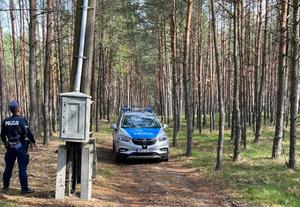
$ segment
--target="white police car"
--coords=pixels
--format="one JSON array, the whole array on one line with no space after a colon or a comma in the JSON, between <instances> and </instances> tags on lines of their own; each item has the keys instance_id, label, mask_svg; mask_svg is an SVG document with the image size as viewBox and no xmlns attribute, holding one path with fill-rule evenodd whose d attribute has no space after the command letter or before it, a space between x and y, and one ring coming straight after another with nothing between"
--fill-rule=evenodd
<instances>
[{"instance_id":1,"label":"white police car","mask_svg":"<svg viewBox=\"0 0 300 207\"><path fill-rule=\"evenodd\" d=\"M113 150L115 155L115 159L117 162L124 159L158 159L164 161L168 161L169 149L169 142L164 129L166 129L167 125L162 126L160 122L150 108L140 109L142 108L123 108L121 113L116 124L112 124L111 127L113 130Z\"/></svg>"}]
</instances>

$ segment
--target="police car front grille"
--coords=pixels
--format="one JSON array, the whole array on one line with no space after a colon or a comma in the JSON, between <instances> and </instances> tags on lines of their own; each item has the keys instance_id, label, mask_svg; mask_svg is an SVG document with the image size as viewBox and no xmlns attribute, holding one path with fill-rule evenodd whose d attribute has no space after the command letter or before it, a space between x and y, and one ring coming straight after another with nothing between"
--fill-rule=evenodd
<instances>
[{"instance_id":1,"label":"police car front grille","mask_svg":"<svg viewBox=\"0 0 300 207\"><path fill-rule=\"evenodd\" d=\"M136 145L154 145L156 143L157 139L132 139L132 142Z\"/></svg>"}]
</instances>

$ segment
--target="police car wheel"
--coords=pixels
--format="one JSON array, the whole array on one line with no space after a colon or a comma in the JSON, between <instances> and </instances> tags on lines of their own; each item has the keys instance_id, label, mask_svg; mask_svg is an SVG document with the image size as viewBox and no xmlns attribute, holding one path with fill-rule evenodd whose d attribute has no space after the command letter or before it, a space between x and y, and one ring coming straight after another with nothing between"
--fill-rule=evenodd
<instances>
[{"instance_id":1,"label":"police car wheel","mask_svg":"<svg viewBox=\"0 0 300 207\"><path fill-rule=\"evenodd\" d=\"M168 162L168 156L169 158L168 154L167 156L161 159L162 162Z\"/></svg>"}]
</instances>

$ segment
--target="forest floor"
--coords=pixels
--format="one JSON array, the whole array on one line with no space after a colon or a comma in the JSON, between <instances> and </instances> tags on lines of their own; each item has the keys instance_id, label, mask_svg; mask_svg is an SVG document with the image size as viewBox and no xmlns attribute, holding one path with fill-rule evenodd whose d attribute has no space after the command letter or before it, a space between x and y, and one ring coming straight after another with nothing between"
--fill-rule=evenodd
<instances>
[{"instance_id":1,"label":"forest floor","mask_svg":"<svg viewBox=\"0 0 300 207\"><path fill-rule=\"evenodd\" d=\"M62 142L55 137L48 146L41 146L36 150L29 153L31 157L28 172L30 185L36 192L28 196L20 196L20 191L16 165L11 185L11 190L7 195L0 194L0 206L111 206L229 206L299 206L300 199L300 176L298 171L290 171L284 165L285 157L277 161L272 161L269 157L272 133L270 129L263 129L263 137L257 145L252 145L249 134L249 143L247 151L242 151L242 160L237 163L232 163L232 146L229 139L229 134L225 133L223 162L224 166L222 173L215 173L214 169L217 138L217 132L210 133L206 130L201 134L195 133L193 140L193 157L189 158L184 157L185 147L185 139L184 132L179 133L178 147L171 147L171 156L168 162L153 162L149 161L131 162L116 164L113 159L112 146L111 142L112 138L111 131L106 123L102 123L102 132L95 135L97 139L98 166L96 178L93 182L92 201L83 201L76 197L68 197L63 201L54 200L55 192L56 164L57 156L56 150ZM5 151L4 147L0 145L0 172L1 176L4 169L3 159ZM167 131L171 135L171 128Z\"/></svg>"},{"instance_id":2,"label":"forest floor","mask_svg":"<svg viewBox=\"0 0 300 207\"><path fill-rule=\"evenodd\" d=\"M172 156L168 162L138 161L140 162L126 162L118 164L114 162L111 146L111 132L107 129L100 134L97 134L97 140L98 166L96 179L93 182L92 201L83 201L75 197L69 197L62 201L55 200L55 176L56 172L57 148L62 142L54 140L47 146L41 146L36 150L30 152L30 162L28 172L30 185L36 191L32 195L22 196L20 194L17 165L15 167L12 179L10 192L4 195L0 193L0 206L176 206L180 207L185 206L237 206L226 195L222 193L222 188L198 173L194 169L183 167L177 156ZM3 159L5 151L1 145L0 150L0 170L1 176L4 169Z\"/></svg>"}]
</instances>

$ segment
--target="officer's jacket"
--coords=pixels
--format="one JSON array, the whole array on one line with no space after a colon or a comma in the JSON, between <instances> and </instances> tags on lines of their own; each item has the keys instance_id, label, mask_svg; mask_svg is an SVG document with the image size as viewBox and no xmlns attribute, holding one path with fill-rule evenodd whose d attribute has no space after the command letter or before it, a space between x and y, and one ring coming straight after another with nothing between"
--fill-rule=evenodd
<instances>
[{"instance_id":1,"label":"officer's jacket","mask_svg":"<svg viewBox=\"0 0 300 207\"><path fill-rule=\"evenodd\" d=\"M28 126L27 120L24 118L18 115L12 115L11 117L4 119L3 123L2 121L1 134L1 138L4 143L8 141L9 142L23 142L27 136L32 143L35 143L35 140Z\"/></svg>"}]
</instances>

